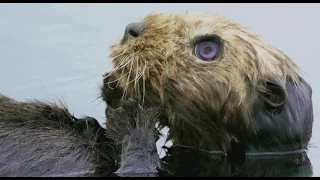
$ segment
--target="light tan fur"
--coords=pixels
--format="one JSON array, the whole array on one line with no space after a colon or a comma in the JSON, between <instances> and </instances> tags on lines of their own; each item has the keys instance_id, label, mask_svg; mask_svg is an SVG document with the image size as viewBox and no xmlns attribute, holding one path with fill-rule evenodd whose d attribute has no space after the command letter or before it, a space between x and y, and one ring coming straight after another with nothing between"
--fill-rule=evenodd
<instances>
[{"instance_id":1,"label":"light tan fur","mask_svg":"<svg viewBox=\"0 0 320 180\"><path fill-rule=\"evenodd\" d=\"M121 46L120 42L112 46L110 58L113 58L114 69L110 75L114 76L115 80L124 92L124 97L136 99L145 106L156 105L164 105L170 129L170 136L174 143L197 146L201 148L210 150L215 149L228 150L230 139L236 139L236 135L228 130L228 126L242 130L249 129L252 123L252 107L260 92L267 91L262 84L265 80L277 80L283 83L282 88L288 80L298 83L300 77L298 68L293 61L278 49L262 41L260 37L250 32L246 27L219 15L197 13L175 14L163 14L150 14L143 19L144 27L144 32L137 38L129 41ZM213 33L223 40L222 56L211 62L202 61L194 55L192 43L195 37ZM241 118L231 117L235 115L234 111L241 111ZM216 119L207 120L214 115L220 116ZM222 110L226 111L221 115Z\"/></svg>"}]
</instances>

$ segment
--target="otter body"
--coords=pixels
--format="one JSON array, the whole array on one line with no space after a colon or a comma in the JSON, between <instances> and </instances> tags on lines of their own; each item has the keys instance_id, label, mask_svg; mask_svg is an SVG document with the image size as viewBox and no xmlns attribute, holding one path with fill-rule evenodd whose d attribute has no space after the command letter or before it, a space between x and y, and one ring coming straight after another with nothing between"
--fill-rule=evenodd
<instances>
[{"instance_id":1,"label":"otter body","mask_svg":"<svg viewBox=\"0 0 320 180\"><path fill-rule=\"evenodd\" d=\"M109 131L101 127L97 120L91 117L86 117L78 119L72 116L64 106L59 106L55 104L37 101L18 102L5 96L0 95L0 177L46 177L50 176L57 177L61 176L66 177L97 176L114 176L113 172L117 171L117 176L124 176L137 174L141 176L156 176L157 173L156 168L160 168L160 160L157 154L155 140L158 134L150 125L157 120L159 110L150 108L145 110L137 107L136 103L124 101L108 110L113 112L107 115L112 124L107 124ZM147 149L147 153L143 153L142 149Z\"/></svg>"},{"instance_id":2,"label":"otter body","mask_svg":"<svg viewBox=\"0 0 320 180\"><path fill-rule=\"evenodd\" d=\"M66 108L58 106L52 103L46 103L38 101L26 102L19 102L1 95L0 102L0 176L16 176L20 177L37 176L85 176L97 174L98 169L102 169L107 173L116 167L111 158L111 150L108 146L111 141L104 137L104 130L95 119L88 117L80 119L75 118L70 114Z\"/></svg>"}]
</instances>

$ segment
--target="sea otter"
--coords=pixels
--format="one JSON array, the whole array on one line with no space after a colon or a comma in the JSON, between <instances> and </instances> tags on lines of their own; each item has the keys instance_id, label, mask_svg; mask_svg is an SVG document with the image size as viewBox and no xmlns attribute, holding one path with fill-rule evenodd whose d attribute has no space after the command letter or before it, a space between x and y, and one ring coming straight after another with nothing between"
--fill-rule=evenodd
<instances>
[{"instance_id":1,"label":"sea otter","mask_svg":"<svg viewBox=\"0 0 320 180\"><path fill-rule=\"evenodd\" d=\"M267 166L276 162L272 160L256 160L252 153L277 152L284 154L307 148L312 132L313 116L310 85L299 75L298 67L285 55L279 50L265 43L257 36L251 33L245 27L218 15L198 14L179 15L175 14L153 14L148 16L141 22L128 25L123 38L112 49L111 55L116 69L104 76L104 83L101 89L102 97L108 105L106 110L107 128L103 129L93 117L74 118L66 108L50 103L36 101L28 102L19 102L0 95L0 164L0 176L95 176L108 175L112 172L119 176L130 176L142 173L152 174L157 170L171 175L252 176L278 176L280 172ZM169 148L168 157L160 163L154 147L158 132L153 127L158 120L162 126L168 125L170 129L169 139L173 140L173 148ZM293 170L310 172L311 166L303 151L298 158L293 152L288 161L277 164L285 168L295 159ZM237 150L240 157L232 158ZM231 167L242 162L242 167ZM252 167L264 167L259 170Z\"/></svg>"},{"instance_id":2,"label":"sea otter","mask_svg":"<svg viewBox=\"0 0 320 180\"><path fill-rule=\"evenodd\" d=\"M222 16L214 14L193 13L179 14L168 14L161 13L147 15L141 22L132 23L127 26L123 37L119 42L111 46L111 54L114 70L106 74L102 91L105 101L110 102L110 93L114 97L123 99L132 98L139 102L143 107L158 106L164 106L164 111L160 124L170 128L169 139L173 141L173 146L181 145L207 151L220 151L225 154L232 149L233 144L241 146L239 152L245 153L272 152L285 152L306 149L312 134L313 119L312 96L312 89L300 74L299 68L290 58L277 48L265 42L257 35L250 32L248 28Z\"/></svg>"}]
</instances>

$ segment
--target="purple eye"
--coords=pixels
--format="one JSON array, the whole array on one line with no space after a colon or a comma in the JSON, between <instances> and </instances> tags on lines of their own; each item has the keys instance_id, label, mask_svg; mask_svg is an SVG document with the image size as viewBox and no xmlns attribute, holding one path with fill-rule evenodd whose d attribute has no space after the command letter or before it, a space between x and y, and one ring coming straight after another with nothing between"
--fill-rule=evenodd
<instances>
[{"instance_id":1,"label":"purple eye","mask_svg":"<svg viewBox=\"0 0 320 180\"><path fill-rule=\"evenodd\" d=\"M217 43L210 41L202 41L204 42L199 42L195 47L195 54L197 57L198 58L205 61L211 61L215 59L219 55L220 47Z\"/></svg>"}]
</instances>

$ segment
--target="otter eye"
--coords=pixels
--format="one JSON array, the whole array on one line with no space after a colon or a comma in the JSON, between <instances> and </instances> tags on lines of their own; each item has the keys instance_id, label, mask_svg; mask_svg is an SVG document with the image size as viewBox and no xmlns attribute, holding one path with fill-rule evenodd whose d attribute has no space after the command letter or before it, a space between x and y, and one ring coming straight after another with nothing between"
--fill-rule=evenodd
<instances>
[{"instance_id":1,"label":"otter eye","mask_svg":"<svg viewBox=\"0 0 320 180\"><path fill-rule=\"evenodd\" d=\"M204 42L199 42L195 47L195 54L197 57L198 58L205 61L213 61L219 55L220 47L217 43L210 41L202 41Z\"/></svg>"}]
</instances>

